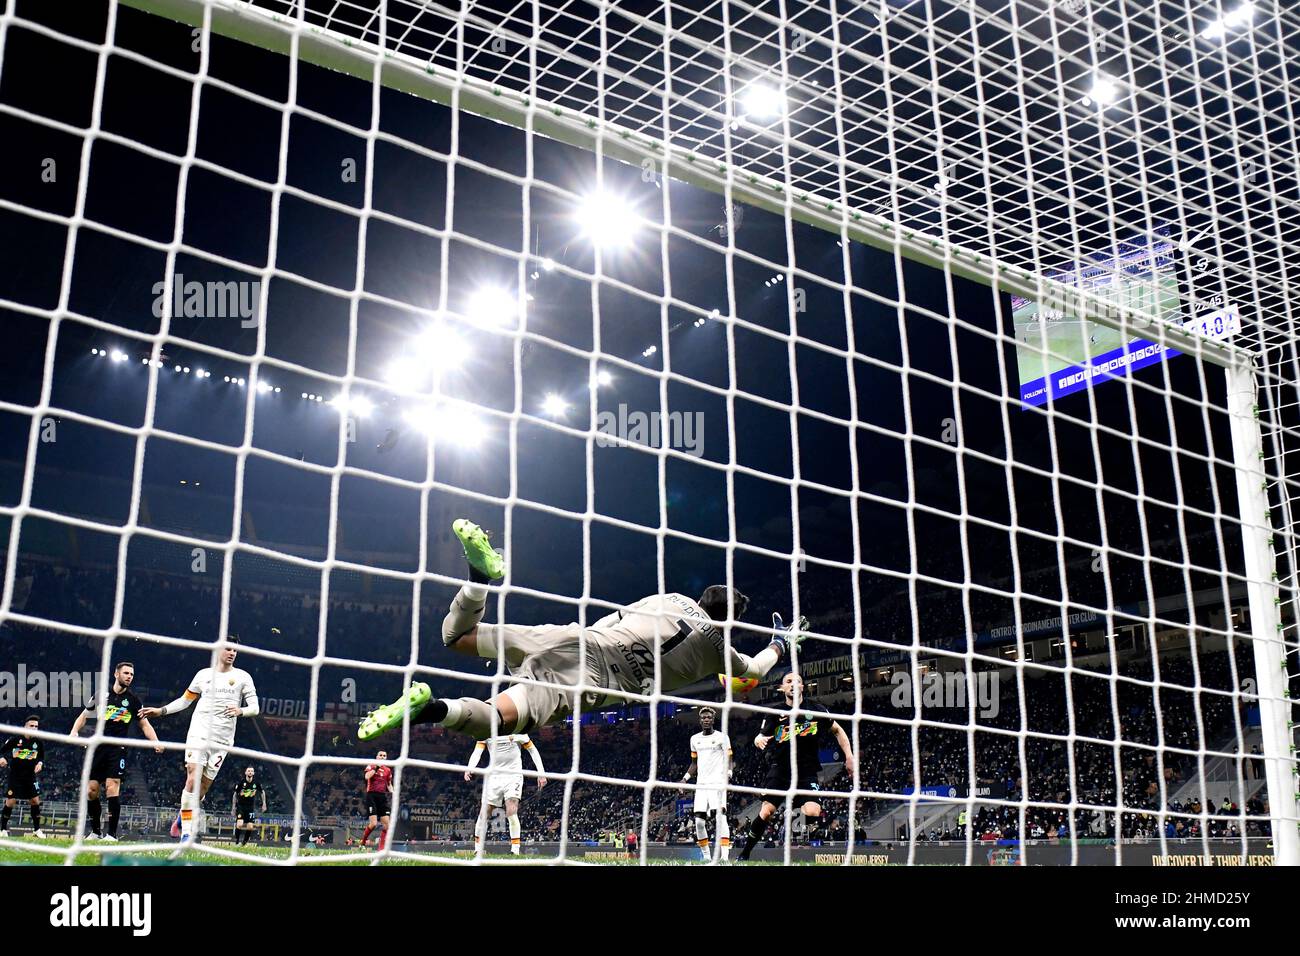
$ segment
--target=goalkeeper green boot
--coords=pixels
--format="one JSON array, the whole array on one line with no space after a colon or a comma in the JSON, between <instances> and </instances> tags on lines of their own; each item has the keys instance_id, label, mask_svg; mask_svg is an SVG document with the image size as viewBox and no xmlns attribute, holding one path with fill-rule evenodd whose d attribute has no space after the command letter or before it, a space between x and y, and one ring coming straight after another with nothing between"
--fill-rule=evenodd
<instances>
[{"instance_id":1,"label":"goalkeeper green boot","mask_svg":"<svg viewBox=\"0 0 1300 956\"><path fill-rule=\"evenodd\" d=\"M424 683L414 683L403 697L391 704L385 705L367 714L360 723L358 734L360 740L369 740L402 725L404 716L408 710L413 716L421 711L430 702L432 695L430 687Z\"/></svg>"},{"instance_id":2,"label":"goalkeeper green boot","mask_svg":"<svg viewBox=\"0 0 1300 956\"><path fill-rule=\"evenodd\" d=\"M480 584L501 579L505 572L505 562L503 556L493 549L488 539L487 533L477 525L467 519L457 519L452 526L452 530L462 544L466 560L476 580L481 577Z\"/></svg>"}]
</instances>

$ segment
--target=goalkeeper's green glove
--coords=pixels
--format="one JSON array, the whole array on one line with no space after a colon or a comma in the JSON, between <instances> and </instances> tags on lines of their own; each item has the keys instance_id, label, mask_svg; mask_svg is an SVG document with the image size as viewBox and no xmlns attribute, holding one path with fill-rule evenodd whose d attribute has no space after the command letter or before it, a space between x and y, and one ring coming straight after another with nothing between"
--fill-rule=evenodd
<instances>
[{"instance_id":1,"label":"goalkeeper's green glove","mask_svg":"<svg viewBox=\"0 0 1300 956\"><path fill-rule=\"evenodd\" d=\"M777 648L779 660L788 657L792 646L799 647L807 637L806 631L809 627L809 623L806 617L801 616L787 627L778 611L773 613L772 618L774 633L770 646Z\"/></svg>"}]
</instances>

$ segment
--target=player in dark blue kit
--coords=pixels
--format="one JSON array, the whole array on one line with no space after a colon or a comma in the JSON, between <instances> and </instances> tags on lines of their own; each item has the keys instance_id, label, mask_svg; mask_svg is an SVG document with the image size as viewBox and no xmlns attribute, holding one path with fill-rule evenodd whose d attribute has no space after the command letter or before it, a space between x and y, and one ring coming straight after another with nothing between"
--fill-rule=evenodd
<instances>
[{"instance_id":1,"label":"player in dark blue kit","mask_svg":"<svg viewBox=\"0 0 1300 956\"><path fill-rule=\"evenodd\" d=\"M246 844L251 840L258 811L257 803L260 798L260 812L265 814L267 810L267 800L266 793L260 782L255 779L255 768L251 766L246 768L244 776L234 789L232 800L232 811L236 818L235 829L235 842L237 846Z\"/></svg>"},{"instance_id":2,"label":"player in dark blue kit","mask_svg":"<svg viewBox=\"0 0 1300 956\"><path fill-rule=\"evenodd\" d=\"M0 838L7 838L10 819L18 798L29 800L32 823L32 835L37 838L45 837L41 829L41 806L39 782L35 779L43 768L44 754L43 743L29 734L9 738L0 747L0 768L7 768L8 772L3 809L0 813ZM38 729L40 719L36 716L30 716L24 722L24 729L30 732Z\"/></svg>"},{"instance_id":3,"label":"player in dark blue kit","mask_svg":"<svg viewBox=\"0 0 1300 956\"><path fill-rule=\"evenodd\" d=\"M768 763L759 813L751 823L739 860L748 860L756 844L763 836L779 804L784 804L787 791L816 791L820 789L819 776L822 769L819 750L833 739L843 752L845 769L852 779L854 767L851 743L839 723L833 720L823 705L802 700L803 681L792 671L784 676L781 685L785 698L785 713L765 716L754 742L756 747L767 754ZM820 803L805 794L796 795L794 803L808 817L819 817L822 811ZM792 769L791 746L795 750Z\"/></svg>"},{"instance_id":4,"label":"player in dark blue kit","mask_svg":"<svg viewBox=\"0 0 1300 956\"><path fill-rule=\"evenodd\" d=\"M113 685L97 700L92 697L74 723L70 734L77 737L85 725L96 720L98 711L102 708L104 720L103 736L113 739L125 739L132 726L138 724L144 737L158 744L158 737L148 720L140 716L143 705L139 698L129 690L134 680L134 665L128 662L121 662L115 666ZM108 833L101 838L115 843L120 811L120 782L127 767L128 747L116 744L100 744L95 747L87 793L88 814L91 827L90 841L101 839L100 816L100 780L104 781L109 806ZM154 752L163 753L164 747L157 745Z\"/></svg>"}]
</instances>

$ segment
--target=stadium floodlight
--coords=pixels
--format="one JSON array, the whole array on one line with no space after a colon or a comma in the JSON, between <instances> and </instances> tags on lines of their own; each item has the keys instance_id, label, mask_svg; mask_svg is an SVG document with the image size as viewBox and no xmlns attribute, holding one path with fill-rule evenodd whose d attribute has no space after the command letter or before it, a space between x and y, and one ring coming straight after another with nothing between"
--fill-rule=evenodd
<instances>
[{"instance_id":1,"label":"stadium floodlight","mask_svg":"<svg viewBox=\"0 0 1300 956\"><path fill-rule=\"evenodd\" d=\"M544 258L541 263L542 270L549 273L555 270L556 264L554 260L550 258Z\"/></svg>"},{"instance_id":2,"label":"stadium floodlight","mask_svg":"<svg viewBox=\"0 0 1300 956\"><path fill-rule=\"evenodd\" d=\"M562 417L567 413L568 407L567 401L557 393L548 393L543 400L542 407L544 414L554 418Z\"/></svg>"},{"instance_id":3,"label":"stadium floodlight","mask_svg":"<svg viewBox=\"0 0 1300 956\"><path fill-rule=\"evenodd\" d=\"M759 82L750 86L744 93L741 100L744 113L748 118L761 121L772 120L782 115L786 108L786 97L776 88L765 82Z\"/></svg>"},{"instance_id":4,"label":"stadium floodlight","mask_svg":"<svg viewBox=\"0 0 1300 956\"><path fill-rule=\"evenodd\" d=\"M263 393L270 392L273 386L271 386L268 382L264 381L259 381L257 387L258 391Z\"/></svg>"},{"instance_id":5,"label":"stadium floodlight","mask_svg":"<svg viewBox=\"0 0 1300 956\"><path fill-rule=\"evenodd\" d=\"M1228 33L1236 28L1250 24L1253 20L1256 12L1255 5L1251 0L1247 0L1237 7L1211 22L1200 33L1201 38L1209 40L1219 40L1225 38Z\"/></svg>"},{"instance_id":6,"label":"stadium floodlight","mask_svg":"<svg viewBox=\"0 0 1300 956\"><path fill-rule=\"evenodd\" d=\"M427 381L428 368L416 359L395 359L384 369L384 379L387 383L400 390L409 391L417 390L423 387Z\"/></svg>"},{"instance_id":7,"label":"stadium floodlight","mask_svg":"<svg viewBox=\"0 0 1300 956\"><path fill-rule=\"evenodd\" d=\"M346 400L341 392L327 403L338 410L343 411L358 418L366 418L373 410L374 406L373 402L363 395L353 395Z\"/></svg>"},{"instance_id":8,"label":"stadium floodlight","mask_svg":"<svg viewBox=\"0 0 1300 956\"><path fill-rule=\"evenodd\" d=\"M466 316L475 324L489 328L512 327L521 316L523 309L520 299L500 287L481 287L471 295L467 304Z\"/></svg>"},{"instance_id":9,"label":"stadium floodlight","mask_svg":"<svg viewBox=\"0 0 1300 956\"><path fill-rule=\"evenodd\" d=\"M205 377L205 370L200 368L196 369L194 373L196 378L201 378Z\"/></svg>"},{"instance_id":10,"label":"stadium floodlight","mask_svg":"<svg viewBox=\"0 0 1300 956\"><path fill-rule=\"evenodd\" d=\"M1121 92L1118 82L1105 74L1096 74L1088 94L1084 101L1085 105L1090 105L1094 103L1104 108L1113 104L1118 100Z\"/></svg>"},{"instance_id":11,"label":"stadium floodlight","mask_svg":"<svg viewBox=\"0 0 1300 956\"><path fill-rule=\"evenodd\" d=\"M125 362L128 357L126 353L119 349L114 349L111 354L111 360L116 363Z\"/></svg>"},{"instance_id":12,"label":"stadium floodlight","mask_svg":"<svg viewBox=\"0 0 1300 956\"><path fill-rule=\"evenodd\" d=\"M97 347L92 347L91 352L92 355L94 355L98 356L100 351Z\"/></svg>"},{"instance_id":13,"label":"stadium floodlight","mask_svg":"<svg viewBox=\"0 0 1300 956\"><path fill-rule=\"evenodd\" d=\"M657 345L650 345L641 353L643 357L648 357L652 356L657 353L658 350Z\"/></svg>"},{"instance_id":14,"label":"stadium floodlight","mask_svg":"<svg viewBox=\"0 0 1300 956\"><path fill-rule=\"evenodd\" d=\"M584 235L602 249L617 249L628 245L642 225L642 221L631 204L624 198L606 190L591 193L582 200L576 213L576 218Z\"/></svg>"},{"instance_id":15,"label":"stadium floodlight","mask_svg":"<svg viewBox=\"0 0 1300 956\"><path fill-rule=\"evenodd\" d=\"M612 374L608 370L603 369L596 371L594 378L595 385L601 387L609 386L613 380Z\"/></svg>"},{"instance_id":16,"label":"stadium floodlight","mask_svg":"<svg viewBox=\"0 0 1300 956\"><path fill-rule=\"evenodd\" d=\"M463 336L456 329L440 322L422 334L418 339L416 345L421 359L440 371L446 371L461 367L468 361L471 351Z\"/></svg>"},{"instance_id":17,"label":"stadium floodlight","mask_svg":"<svg viewBox=\"0 0 1300 956\"><path fill-rule=\"evenodd\" d=\"M419 406L406 410L403 419L416 430L429 437L468 449L477 448L482 443L484 428L477 416L458 408L449 406Z\"/></svg>"}]
</instances>

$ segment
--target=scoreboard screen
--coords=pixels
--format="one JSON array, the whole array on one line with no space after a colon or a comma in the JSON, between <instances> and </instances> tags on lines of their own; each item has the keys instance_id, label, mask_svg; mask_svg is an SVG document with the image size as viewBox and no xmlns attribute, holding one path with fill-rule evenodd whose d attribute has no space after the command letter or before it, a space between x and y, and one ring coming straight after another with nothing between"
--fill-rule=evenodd
<instances>
[{"instance_id":1,"label":"scoreboard screen","mask_svg":"<svg viewBox=\"0 0 1300 956\"><path fill-rule=\"evenodd\" d=\"M1069 301L1042 303L1012 296L1012 310L1022 402L1033 407L1087 388L1097 383L1126 376L1131 372L1181 353L1142 338L1124 336L1119 330L1080 318ZM1239 317L1233 308L1184 310L1180 293L1180 253L1176 245L1165 236L1141 237L1120 243L1113 254L1095 255L1074 269L1049 272L1048 277L1068 289L1083 292L1119 309L1144 313L1214 338L1228 338L1238 330ZM1190 319L1186 311L1196 312Z\"/></svg>"}]
</instances>

